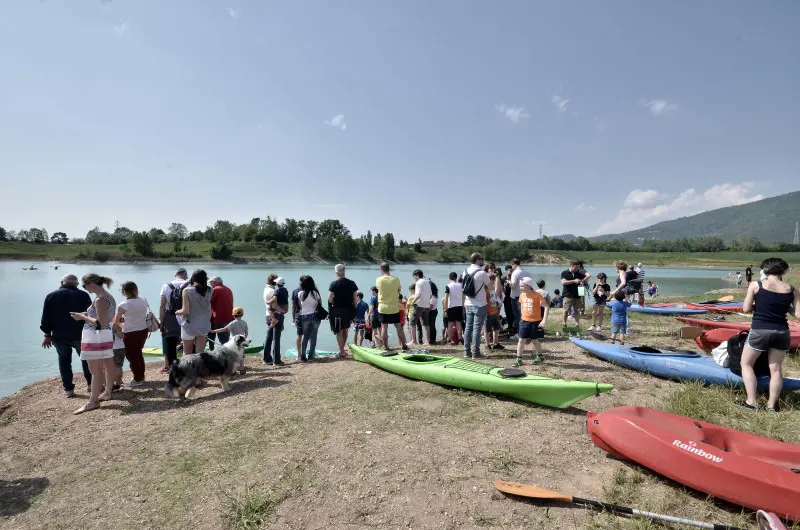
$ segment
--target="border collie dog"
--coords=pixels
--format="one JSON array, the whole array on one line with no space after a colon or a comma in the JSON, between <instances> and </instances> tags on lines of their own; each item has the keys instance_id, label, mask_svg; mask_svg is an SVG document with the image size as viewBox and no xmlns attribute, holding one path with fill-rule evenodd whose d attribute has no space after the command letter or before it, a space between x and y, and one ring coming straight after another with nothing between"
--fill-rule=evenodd
<instances>
[{"instance_id":1,"label":"border collie dog","mask_svg":"<svg viewBox=\"0 0 800 530\"><path fill-rule=\"evenodd\" d=\"M180 360L173 363L169 370L169 380L164 389L170 396L181 399L191 397L197 387L196 383L199 379L220 378L222 390L226 392L230 390L229 379L235 373L244 354L245 348L250 344L249 340L242 335L235 335L225 344L209 352L202 352L198 354L184 355Z\"/></svg>"}]
</instances>

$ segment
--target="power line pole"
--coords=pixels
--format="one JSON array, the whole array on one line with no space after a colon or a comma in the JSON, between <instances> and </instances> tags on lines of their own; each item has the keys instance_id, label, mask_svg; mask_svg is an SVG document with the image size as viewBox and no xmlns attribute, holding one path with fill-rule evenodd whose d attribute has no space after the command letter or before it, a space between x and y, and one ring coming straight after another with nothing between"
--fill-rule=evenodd
<instances>
[{"instance_id":1,"label":"power line pole","mask_svg":"<svg viewBox=\"0 0 800 530\"><path fill-rule=\"evenodd\" d=\"M542 239L543 233L543 224L539 224L539 239Z\"/></svg>"},{"instance_id":2,"label":"power line pole","mask_svg":"<svg viewBox=\"0 0 800 530\"><path fill-rule=\"evenodd\" d=\"M793 243L796 245L800 244L800 222L796 221L796 225Z\"/></svg>"}]
</instances>

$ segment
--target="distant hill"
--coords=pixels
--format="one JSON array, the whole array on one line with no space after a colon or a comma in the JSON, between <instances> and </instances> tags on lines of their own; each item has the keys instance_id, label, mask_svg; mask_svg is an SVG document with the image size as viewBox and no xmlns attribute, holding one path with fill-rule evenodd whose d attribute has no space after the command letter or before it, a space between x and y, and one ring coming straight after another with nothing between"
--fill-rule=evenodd
<instances>
[{"instance_id":1,"label":"distant hill","mask_svg":"<svg viewBox=\"0 0 800 530\"><path fill-rule=\"evenodd\" d=\"M792 243L796 221L800 221L800 191L798 191L750 203L713 210L690 216L662 222L640 229L618 234L610 234L587 238L591 241L607 241L621 238L634 243L640 243L647 239L670 240L703 236L715 236L729 242L743 235L754 236L764 243L787 242ZM566 239L569 236L554 236Z\"/></svg>"}]
</instances>

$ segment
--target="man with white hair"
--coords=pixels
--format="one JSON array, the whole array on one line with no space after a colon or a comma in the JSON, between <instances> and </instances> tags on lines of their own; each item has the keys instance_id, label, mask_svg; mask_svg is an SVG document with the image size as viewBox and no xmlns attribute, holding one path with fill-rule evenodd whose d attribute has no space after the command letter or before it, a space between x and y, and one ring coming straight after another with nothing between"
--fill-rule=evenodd
<instances>
[{"instance_id":1,"label":"man with white hair","mask_svg":"<svg viewBox=\"0 0 800 530\"><path fill-rule=\"evenodd\" d=\"M212 276L209 280L209 284L212 288L212 294L210 303L212 311L211 326L211 330L225 328L233 319L232 313L234 305L234 297L231 289L224 285L221 276ZM214 333L209 331L208 338L209 349L213 351L215 338L221 344L227 343L230 338L230 333L226 332Z\"/></svg>"},{"instance_id":2,"label":"man with white hair","mask_svg":"<svg viewBox=\"0 0 800 530\"><path fill-rule=\"evenodd\" d=\"M72 349L80 356L81 335L84 322L73 319L69 313L83 313L91 306L92 302L88 293L78 289L78 278L72 274L67 274L62 278L59 289L48 294L45 299L42 314L40 328L45 335L41 346L46 349L54 346L58 355L58 363L65 397L75 397L72 366ZM89 387L92 378L87 361L81 361L83 373Z\"/></svg>"},{"instance_id":3,"label":"man with white hair","mask_svg":"<svg viewBox=\"0 0 800 530\"><path fill-rule=\"evenodd\" d=\"M337 264L334 269L337 279L330 284L328 300L330 307L329 319L332 331L336 336L339 349L339 358L346 358L345 347L349 330L356 313L358 287L353 281L345 277L345 264Z\"/></svg>"}]
</instances>

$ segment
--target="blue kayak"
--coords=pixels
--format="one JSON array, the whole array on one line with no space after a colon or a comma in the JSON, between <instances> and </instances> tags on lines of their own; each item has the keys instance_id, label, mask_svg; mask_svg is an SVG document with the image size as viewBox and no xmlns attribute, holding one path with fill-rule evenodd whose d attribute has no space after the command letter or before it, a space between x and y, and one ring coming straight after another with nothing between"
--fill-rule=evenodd
<instances>
[{"instance_id":1,"label":"blue kayak","mask_svg":"<svg viewBox=\"0 0 800 530\"><path fill-rule=\"evenodd\" d=\"M698 380L708 384L713 384L742 387L743 379L729 370L716 364L711 356L684 350L659 349L647 346L637 346L613 344L575 338L569 338L574 344L601 359L638 371L669 379L681 381ZM800 379L784 378L784 391L800 390ZM764 391L769 390L769 376L759 376L758 381L758 389Z\"/></svg>"},{"instance_id":2,"label":"blue kayak","mask_svg":"<svg viewBox=\"0 0 800 530\"><path fill-rule=\"evenodd\" d=\"M670 306L666 307L660 306L641 306L637 304L633 304L628 310L628 312L650 314L673 316L682 316L702 314L709 312L704 309L688 309L684 307L676 306ZM606 303L607 307L610 307L610 303Z\"/></svg>"}]
</instances>

